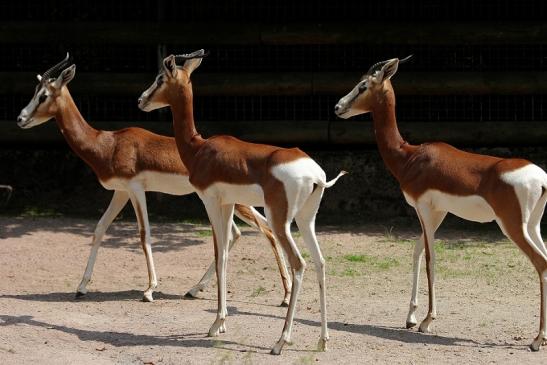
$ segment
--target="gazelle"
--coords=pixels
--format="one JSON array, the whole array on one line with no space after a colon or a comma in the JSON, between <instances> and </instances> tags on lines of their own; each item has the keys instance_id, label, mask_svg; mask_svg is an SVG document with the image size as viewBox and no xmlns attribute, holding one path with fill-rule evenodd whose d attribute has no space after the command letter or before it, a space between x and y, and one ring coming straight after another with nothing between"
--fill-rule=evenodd
<instances>
[{"instance_id":1,"label":"gazelle","mask_svg":"<svg viewBox=\"0 0 547 365\"><path fill-rule=\"evenodd\" d=\"M75 76L76 65L68 67L69 59L68 53L66 58L46 71L43 75L38 75L39 83L30 102L21 112L17 120L21 128L31 128L54 118L71 149L92 168L104 189L115 190L109 206L97 224L94 234L91 251L83 278L77 290L77 297L86 294L99 247L106 230L130 199L139 225L141 244L145 255L148 271L149 285L144 294L143 301L153 301L153 291L157 286L157 282L151 247L151 239L145 192L154 191L175 195L183 195L193 193L195 189L189 181L188 171L180 159L174 138L155 134L140 128L129 128L116 131L103 131L92 128L81 115L70 94L67 85ZM252 207L237 205L235 209L236 215L245 222L261 231L268 239L274 252L281 275L285 292L282 306L287 306L291 289L291 283L281 250L266 222L265 218ZM203 278L185 296L192 297L207 284L212 276L215 267L213 262ZM232 220L229 224L234 234L230 249L241 233Z\"/></svg>"},{"instance_id":2,"label":"gazelle","mask_svg":"<svg viewBox=\"0 0 547 365\"><path fill-rule=\"evenodd\" d=\"M268 145L248 143L226 135L215 136L205 139L198 133L194 125L191 74L200 64L205 54L203 49L190 54L165 57L163 67L153 83L139 98L139 107L145 111L171 106L175 136L181 158L189 171L190 182L196 189L205 206L214 231L216 268L218 283L218 310L216 319L208 332L209 336L216 336L225 332L226 302L226 274L230 228L235 203L265 206L265 214L269 225L288 256L293 276L293 285L284 328L281 337L271 350L271 354L280 354L284 344L290 342L296 304L306 264L291 235L290 227L294 218L313 258L319 283L321 314L321 334L318 346L319 350L325 350L328 337L326 309L325 264L315 233L315 219L324 189L333 185L344 172L328 183L321 167L306 154L297 148L287 149ZM180 68L176 62L184 62Z\"/></svg>"},{"instance_id":3,"label":"gazelle","mask_svg":"<svg viewBox=\"0 0 547 365\"><path fill-rule=\"evenodd\" d=\"M540 223L547 200L547 174L539 167L524 159L507 159L465 152L441 142L410 145L399 134L395 114L395 95L390 80L397 70L399 63L408 59L400 60L396 58L374 64L351 91L335 105L335 114L344 119L367 112L372 113L376 138L380 153L387 167L398 181L408 204L415 208L422 228L421 240L416 244L413 256L413 287L406 327L410 328L416 325L417 292L420 263L425 248L429 295L429 311L419 327L420 332L429 332L431 322L436 316L434 264L435 258L433 247L434 234L448 212L468 220L480 222L496 221L504 234L516 244L531 261L539 275L541 295L540 328L538 335L529 347L535 351L547 343L547 250L540 234Z\"/></svg>"}]
</instances>

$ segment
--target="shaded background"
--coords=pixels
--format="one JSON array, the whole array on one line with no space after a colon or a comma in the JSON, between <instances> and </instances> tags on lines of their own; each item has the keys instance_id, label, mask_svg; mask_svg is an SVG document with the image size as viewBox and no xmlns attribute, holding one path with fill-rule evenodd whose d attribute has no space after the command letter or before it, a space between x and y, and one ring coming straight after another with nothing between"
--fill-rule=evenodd
<instances>
[{"instance_id":1,"label":"shaded background","mask_svg":"<svg viewBox=\"0 0 547 365\"><path fill-rule=\"evenodd\" d=\"M13 198L2 209L5 214L60 214L99 217L112 195L99 185L90 169L69 150L54 121L30 130L19 130L14 120L33 95L36 74L44 71L70 51L77 66L77 74L69 87L82 115L97 129L115 129L137 125L164 134L172 135L169 110L144 113L137 108L136 98L151 83L158 70L158 62L164 55L206 48L212 52L194 75L195 113L198 129L206 136L218 133L232 134L246 140L301 147L323 166L329 177L344 169L352 172L326 194L319 219L357 223L365 220L415 216L405 204L395 180L387 173L376 150L369 115L346 121L338 120L332 112L335 102L349 91L373 62L414 53L414 60L401 66L393 81L397 97L397 113L403 136L413 143L432 140L442 140L473 151L507 157L523 156L546 168L547 158L544 147L547 136L547 44L546 6L540 1L474 1L418 2L315 1L281 2L203 0L195 2L169 0L145 1L21 1L0 4L0 184L13 185ZM174 220L206 216L196 195L175 198L148 192L150 213L153 218Z\"/></svg>"}]
</instances>

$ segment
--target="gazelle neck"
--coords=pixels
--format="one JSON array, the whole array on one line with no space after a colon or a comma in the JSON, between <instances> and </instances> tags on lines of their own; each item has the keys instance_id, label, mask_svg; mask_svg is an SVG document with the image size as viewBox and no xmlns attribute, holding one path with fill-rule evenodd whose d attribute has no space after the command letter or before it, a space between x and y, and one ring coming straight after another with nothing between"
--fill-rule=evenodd
<instances>
[{"instance_id":1,"label":"gazelle neck","mask_svg":"<svg viewBox=\"0 0 547 365\"><path fill-rule=\"evenodd\" d=\"M378 94L371 111L373 119L375 135L380 153L386 165L393 175L398 179L401 175L402 170L408 158L409 152L409 145L402 137L399 132L396 119L395 108L395 96L390 83L387 80L384 89Z\"/></svg>"},{"instance_id":2,"label":"gazelle neck","mask_svg":"<svg viewBox=\"0 0 547 365\"><path fill-rule=\"evenodd\" d=\"M193 98L192 94L182 90L174 96L177 98L170 103L173 117L173 126L178 148L182 159L187 168L191 169L193 159L199 148L205 141L195 128L193 113Z\"/></svg>"},{"instance_id":3,"label":"gazelle neck","mask_svg":"<svg viewBox=\"0 0 547 365\"><path fill-rule=\"evenodd\" d=\"M61 94L58 98L57 111L55 118L61 132L69 145L75 153L85 160L89 161L88 155L97 151L97 144L96 142L99 131L91 127L85 120L79 111L67 88L63 87Z\"/></svg>"}]
</instances>

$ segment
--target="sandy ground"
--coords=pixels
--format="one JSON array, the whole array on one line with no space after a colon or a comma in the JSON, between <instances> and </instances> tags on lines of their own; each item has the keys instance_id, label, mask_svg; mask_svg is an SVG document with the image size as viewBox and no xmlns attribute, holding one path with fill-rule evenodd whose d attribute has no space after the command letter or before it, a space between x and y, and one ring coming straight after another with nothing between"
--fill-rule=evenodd
<instances>
[{"instance_id":1,"label":"sandy ground","mask_svg":"<svg viewBox=\"0 0 547 365\"><path fill-rule=\"evenodd\" d=\"M317 283L312 263L308 267L297 309L292 346L286 348L280 357L268 355L270 348L280 336L286 309L276 306L282 301L282 289L271 251L265 240L248 227L243 229L244 235L230 256L228 283L228 307L227 332L216 338L205 337L216 312L216 290L213 284L196 300L186 300L182 296L200 277L212 257L212 239L207 226L187 223L152 224L155 259L159 280L155 303L145 303L140 300L147 281L144 257L138 244L135 224L131 222L114 222L100 251L89 293L83 299L75 300L74 293L83 273L95 222L83 219L0 217L0 363L81 364L185 364L229 364L397 363L410 364L433 363L490 363L547 364L547 349L532 354L527 346L537 334L539 323L539 288L537 276L524 256L497 232L463 232L440 229L437 247L437 280L438 316L430 335L404 329L410 293L412 244L418 232L373 226L356 228L319 227L319 238L327 263L327 289L330 337L328 353L314 352L319 335L319 309ZM427 305L425 277L422 271L419 319L425 316Z\"/></svg>"}]
</instances>

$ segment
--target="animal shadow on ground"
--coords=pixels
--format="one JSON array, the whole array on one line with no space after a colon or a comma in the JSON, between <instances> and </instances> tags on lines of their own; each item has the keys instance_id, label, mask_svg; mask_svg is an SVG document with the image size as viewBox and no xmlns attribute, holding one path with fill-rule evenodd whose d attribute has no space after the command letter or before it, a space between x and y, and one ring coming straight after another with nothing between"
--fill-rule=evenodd
<instances>
[{"instance_id":1,"label":"animal shadow on ground","mask_svg":"<svg viewBox=\"0 0 547 365\"><path fill-rule=\"evenodd\" d=\"M38 219L19 217L15 218L0 218L0 238L5 239L19 237L36 233L67 233L82 236L91 244L96 222L89 220L66 218L48 218ZM152 243L154 252L162 252L179 251L191 246L206 243L209 237L204 237L203 232L209 228L202 225L183 223L172 223L168 224L151 224ZM109 228L102 242L101 247L126 249L132 251L142 251L139 241L139 232L136 222L121 222L115 221Z\"/></svg>"},{"instance_id":2,"label":"animal shadow on ground","mask_svg":"<svg viewBox=\"0 0 547 365\"><path fill-rule=\"evenodd\" d=\"M508 344L482 343L469 339L454 337L443 337L435 335L423 333L403 328L366 324L355 324L332 321L328 321L328 328L332 330L362 334L387 340L395 341L409 344L416 343L424 343L434 345L466 347L493 348L497 348L520 349L527 350L527 346L515 346ZM249 316L259 316L284 320L285 317L269 314L240 311L237 307L229 306L228 311L230 316L240 315ZM316 327L320 327L320 322L311 320L294 317L294 321L310 326ZM213 310L206 310L212 313L217 313Z\"/></svg>"},{"instance_id":3,"label":"animal shadow on ground","mask_svg":"<svg viewBox=\"0 0 547 365\"><path fill-rule=\"evenodd\" d=\"M33 319L33 317L28 315L15 316L7 315L0 315L0 327L5 326L10 326L23 325L46 328L50 330L55 330L70 334L75 335L82 341L97 341L117 347L132 346L160 346L183 347L199 347L208 348L219 347L220 344L229 345L240 345L239 343L225 340L219 342L218 339L206 337L206 333L197 333L166 335L148 335L125 332L91 330L74 328L62 325L58 325ZM258 350L270 350L262 347L254 347ZM231 350L228 346L224 349Z\"/></svg>"},{"instance_id":4,"label":"animal shadow on ground","mask_svg":"<svg viewBox=\"0 0 547 365\"><path fill-rule=\"evenodd\" d=\"M136 290L127 290L123 291L115 291L111 292L91 291L84 296L76 299L74 292L57 292L38 294L6 294L0 295L0 299L15 299L28 301L49 302L70 302L74 301L91 302L129 301L142 300L142 291ZM186 299L182 295L170 294L159 291L154 291L154 299L159 300L181 300Z\"/></svg>"}]
</instances>

